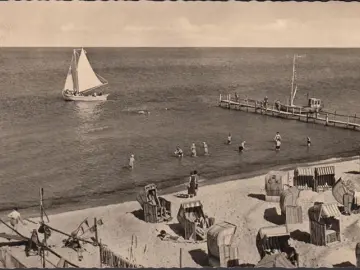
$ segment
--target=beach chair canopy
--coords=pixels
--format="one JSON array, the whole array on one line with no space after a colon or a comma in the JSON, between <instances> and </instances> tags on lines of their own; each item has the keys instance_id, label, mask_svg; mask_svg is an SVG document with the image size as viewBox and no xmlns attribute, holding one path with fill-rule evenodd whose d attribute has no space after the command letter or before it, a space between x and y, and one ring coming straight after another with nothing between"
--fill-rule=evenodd
<instances>
[{"instance_id":1,"label":"beach chair canopy","mask_svg":"<svg viewBox=\"0 0 360 270\"><path fill-rule=\"evenodd\" d=\"M290 238L290 234L288 231L286 226L284 225L280 225L282 226L274 226L264 227L260 229L258 233L261 239L273 237L289 236Z\"/></svg>"},{"instance_id":2,"label":"beach chair canopy","mask_svg":"<svg viewBox=\"0 0 360 270\"><path fill-rule=\"evenodd\" d=\"M315 168L315 175L317 176L334 175L335 175L335 166L327 166L323 167L319 167Z\"/></svg>"},{"instance_id":3,"label":"beach chair canopy","mask_svg":"<svg viewBox=\"0 0 360 270\"><path fill-rule=\"evenodd\" d=\"M288 189L283 191L280 196L280 207L282 212L285 212L286 208L286 206L297 206L297 202L300 195L300 190L296 187L292 187Z\"/></svg>"},{"instance_id":4,"label":"beach chair canopy","mask_svg":"<svg viewBox=\"0 0 360 270\"><path fill-rule=\"evenodd\" d=\"M315 172L314 168L306 167L299 167L294 170L294 176L315 176Z\"/></svg>"},{"instance_id":5,"label":"beach chair canopy","mask_svg":"<svg viewBox=\"0 0 360 270\"><path fill-rule=\"evenodd\" d=\"M315 221L319 222L321 219L328 218L336 218L336 219L340 218L341 214L338 207L337 203L330 203L326 204L322 203L318 203L320 204L316 204L310 208L308 212L309 216L309 219Z\"/></svg>"},{"instance_id":6,"label":"beach chair canopy","mask_svg":"<svg viewBox=\"0 0 360 270\"><path fill-rule=\"evenodd\" d=\"M140 191L136 198L137 200L143 208L143 206L144 204L149 202L149 192L153 192L154 196L155 196L154 199L156 199L157 195L157 186L154 184L148 184L150 185L146 185L142 191Z\"/></svg>"},{"instance_id":7,"label":"beach chair canopy","mask_svg":"<svg viewBox=\"0 0 360 270\"><path fill-rule=\"evenodd\" d=\"M207 233L207 241L208 249L211 254L216 256L219 257L219 247L222 246L228 246L232 244L233 240L236 230L237 226L231 223L227 222L222 222L217 224L216 224L211 227L210 228Z\"/></svg>"}]
</instances>

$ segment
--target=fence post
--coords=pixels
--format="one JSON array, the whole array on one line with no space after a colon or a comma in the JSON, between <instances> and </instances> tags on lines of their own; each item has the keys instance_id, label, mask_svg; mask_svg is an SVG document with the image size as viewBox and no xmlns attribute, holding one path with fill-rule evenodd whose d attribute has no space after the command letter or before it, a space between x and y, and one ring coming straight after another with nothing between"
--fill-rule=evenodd
<instances>
[{"instance_id":1,"label":"fence post","mask_svg":"<svg viewBox=\"0 0 360 270\"><path fill-rule=\"evenodd\" d=\"M179 261L180 268L182 268L182 258L183 248L180 248L180 252Z\"/></svg>"}]
</instances>

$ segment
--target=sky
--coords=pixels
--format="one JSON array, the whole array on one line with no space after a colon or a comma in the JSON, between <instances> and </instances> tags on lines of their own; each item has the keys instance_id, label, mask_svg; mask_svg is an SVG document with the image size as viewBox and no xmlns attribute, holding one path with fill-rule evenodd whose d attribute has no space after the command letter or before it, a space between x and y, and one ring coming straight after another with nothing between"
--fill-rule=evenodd
<instances>
[{"instance_id":1,"label":"sky","mask_svg":"<svg viewBox=\"0 0 360 270\"><path fill-rule=\"evenodd\" d=\"M80 46L89 47L243 47L360 47L360 2L347 3L343 2L312 3L284 2L198 2L152 2L148 1L130 2L63 2L59 1L37 2L22 2L0 2L0 46L7 47L50 47L57 46L76 47Z\"/></svg>"}]
</instances>

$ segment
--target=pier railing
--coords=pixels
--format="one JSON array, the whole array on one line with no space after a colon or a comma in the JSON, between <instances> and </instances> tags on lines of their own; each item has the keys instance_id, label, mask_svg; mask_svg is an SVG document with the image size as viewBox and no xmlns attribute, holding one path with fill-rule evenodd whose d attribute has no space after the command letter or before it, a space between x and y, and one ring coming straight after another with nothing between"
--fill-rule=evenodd
<instances>
[{"instance_id":1,"label":"pier railing","mask_svg":"<svg viewBox=\"0 0 360 270\"><path fill-rule=\"evenodd\" d=\"M312 122L322 124L329 126L334 126L354 129L355 130L360 130L360 117L355 114L344 114L336 112L331 112L326 110L322 110L318 112L310 112L306 111L301 107L297 106L291 107L286 107L286 110L281 110L275 102L264 102L264 100L246 99L233 96L229 94L225 95L220 94L219 101L219 106L224 107L230 109L241 110L249 112L261 113L262 114L289 119L293 119L305 122Z\"/></svg>"}]
</instances>

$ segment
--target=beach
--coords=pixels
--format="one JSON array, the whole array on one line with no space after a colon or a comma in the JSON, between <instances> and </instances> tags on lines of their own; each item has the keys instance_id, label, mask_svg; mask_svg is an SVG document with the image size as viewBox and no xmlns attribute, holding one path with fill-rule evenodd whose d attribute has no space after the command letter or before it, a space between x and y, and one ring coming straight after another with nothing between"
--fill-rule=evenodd
<instances>
[{"instance_id":1,"label":"beach","mask_svg":"<svg viewBox=\"0 0 360 270\"><path fill-rule=\"evenodd\" d=\"M139 219L141 207L137 201L131 201L117 204L62 213L49 216L50 221L49 225L53 227L69 233L75 229L87 217L91 223L94 217L102 220L104 224L98 227L100 240L117 255L129 258L132 238L136 237L136 244L132 251L135 262L146 267L179 267L179 260L180 248L183 248L182 267L199 267L207 265L207 243L181 243L182 237L177 242L160 240L157 236L162 229L175 237L177 234L178 228L176 216L181 203L194 200L201 200L205 213L210 217L215 217L215 223L226 221L237 225L236 242L239 248L240 263L256 264L260 259L255 243L256 234L261 227L274 225L274 220L264 216L267 209L276 208L278 214L280 214L279 202L267 202L260 199L260 194L265 194L264 185L264 175L204 186L200 186L198 195L194 198L178 198L179 192L161 196L172 202L172 212L173 220L168 223L151 224ZM360 228L359 215L354 214L350 216L341 216L342 228L342 242L336 243L328 247L320 247L309 244L300 239L290 241L300 254L300 266L307 267L329 267L346 262L356 265L355 250L356 241L360 241L357 232ZM317 193L310 191L301 191L299 200L303 208L304 218L304 224L291 225L291 230L298 230L304 233L309 232L307 210L315 201L328 203L335 202L331 190L321 193ZM335 166L336 180L345 172L360 170L359 157L355 157L351 160L331 159L310 164L313 166ZM84 253L84 259L80 264L84 267L98 267L99 259L95 248L87 247L88 251ZM50 240L57 246L61 238L54 232ZM37 226L29 222L20 230L29 231ZM68 259L75 263L74 256ZM63 256L71 256L62 251ZM292 169L289 173L291 179L293 171ZM2 231L7 230L2 227ZM338 256L333 256L334 252Z\"/></svg>"}]
</instances>

